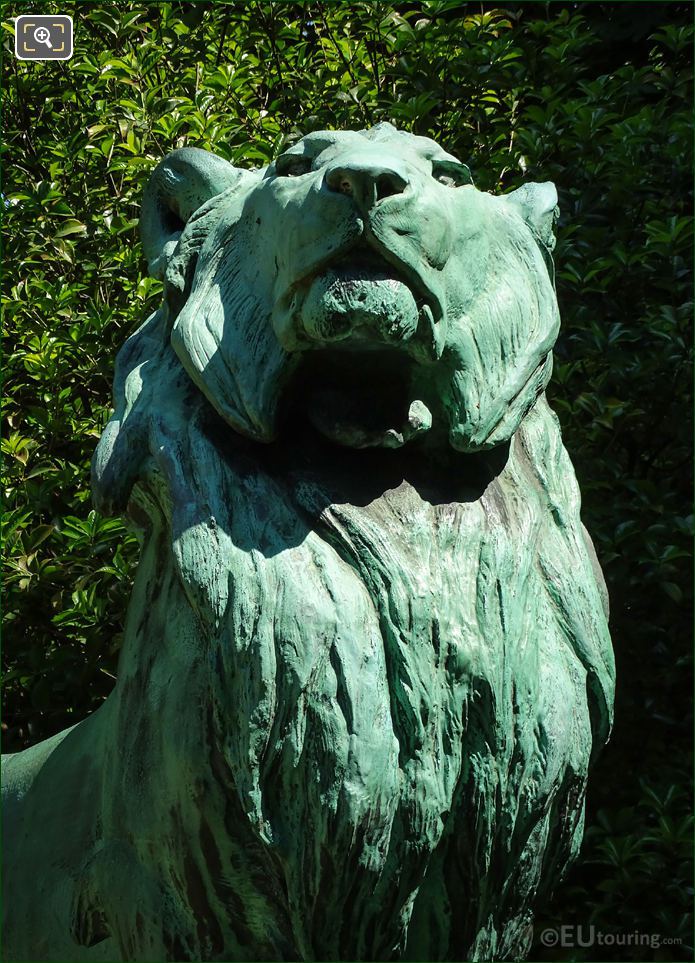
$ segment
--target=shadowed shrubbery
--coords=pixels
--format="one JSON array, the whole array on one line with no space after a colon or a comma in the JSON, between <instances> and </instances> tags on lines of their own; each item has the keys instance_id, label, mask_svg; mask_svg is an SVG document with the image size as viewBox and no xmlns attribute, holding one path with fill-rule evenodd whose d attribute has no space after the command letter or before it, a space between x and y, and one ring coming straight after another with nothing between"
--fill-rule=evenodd
<instances>
[{"instance_id":1,"label":"shadowed shrubbery","mask_svg":"<svg viewBox=\"0 0 695 963\"><path fill-rule=\"evenodd\" d=\"M70 725L98 707L112 687L138 543L119 520L97 516L90 507L89 460L108 414L115 353L157 303L161 285L146 277L137 232L140 198L150 172L161 156L185 144L206 148L241 166L263 166L291 141L313 129L369 126L383 119L434 138L471 167L478 188L506 192L528 181L554 180L561 202L555 269L563 323L549 395L581 483L585 523L592 534L610 591L618 686L615 733L590 782L587 834L582 856L537 928L594 924L601 933L642 933L683 940L683 944L547 948L537 943L534 960L670 960L691 958L690 782L691 608L690 538L692 254L691 147L692 32L690 4L527 3L498 6L443 1L426 3L42 4L40 13L72 13L76 24L75 55L70 62L28 64L13 59L11 22L4 24L5 387L4 458L5 517L4 744L12 752ZM16 4L11 13L36 12L36 5Z\"/></svg>"}]
</instances>

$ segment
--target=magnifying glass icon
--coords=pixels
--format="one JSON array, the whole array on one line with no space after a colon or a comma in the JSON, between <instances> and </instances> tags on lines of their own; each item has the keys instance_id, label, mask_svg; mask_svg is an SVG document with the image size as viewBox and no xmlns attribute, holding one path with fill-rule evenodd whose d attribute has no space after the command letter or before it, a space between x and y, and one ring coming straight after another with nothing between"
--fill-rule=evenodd
<instances>
[{"instance_id":1,"label":"magnifying glass icon","mask_svg":"<svg viewBox=\"0 0 695 963\"><path fill-rule=\"evenodd\" d=\"M39 43L45 44L50 49L52 49L52 45L50 41L50 32L47 27L38 26L34 32L34 40Z\"/></svg>"}]
</instances>

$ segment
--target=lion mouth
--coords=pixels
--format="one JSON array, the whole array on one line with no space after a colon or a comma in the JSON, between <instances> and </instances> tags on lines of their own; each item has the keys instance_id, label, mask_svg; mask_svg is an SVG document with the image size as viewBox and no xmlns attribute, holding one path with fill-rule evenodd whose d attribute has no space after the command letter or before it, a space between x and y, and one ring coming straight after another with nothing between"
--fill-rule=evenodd
<instances>
[{"instance_id":1,"label":"lion mouth","mask_svg":"<svg viewBox=\"0 0 695 963\"><path fill-rule=\"evenodd\" d=\"M399 448L425 434L432 426L432 415L427 405L416 396L414 360L406 353L380 347L342 343L338 346L318 349L306 354L295 378L295 410L299 408L313 428L330 441L349 448Z\"/></svg>"},{"instance_id":2,"label":"lion mouth","mask_svg":"<svg viewBox=\"0 0 695 963\"><path fill-rule=\"evenodd\" d=\"M404 348L413 358L424 363L438 361L444 346L444 312L441 299L420 276L418 272L387 251L370 243L363 242L343 253L317 265L292 286L275 309L276 320L283 319L276 327L277 334L290 350L301 350L321 344L344 342L370 342Z\"/></svg>"}]
</instances>

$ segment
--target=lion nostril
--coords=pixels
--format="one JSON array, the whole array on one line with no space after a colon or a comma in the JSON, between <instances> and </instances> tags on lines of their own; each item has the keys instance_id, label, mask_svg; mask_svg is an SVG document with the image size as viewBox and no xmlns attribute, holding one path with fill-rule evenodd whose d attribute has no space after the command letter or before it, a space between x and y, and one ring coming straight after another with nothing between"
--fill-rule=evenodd
<instances>
[{"instance_id":1,"label":"lion nostril","mask_svg":"<svg viewBox=\"0 0 695 963\"><path fill-rule=\"evenodd\" d=\"M351 196L355 194L354 173L339 168L330 170L327 172L325 180L328 187L333 192L346 194Z\"/></svg>"},{"instance_id":2,"label":"lion nostril","mask_svg":"<svg viewBox=\"0 0 695 963\"><path fill-rule=\"evenodd\" d=\"M376 178L376 197L377 201L396 194L402 193L405 187L405 183L397 174L383 174Z\"/></svg>"},{"instance_id":3,"label":"lion nostril","mask_svg":"<svg viewBox=\"0 0 695 963\"><path fill-rule=\"evenodd\" d=\"M330 191L343 194L352 197L360 208L367 210L385 198L402 193L406 190L408 183L407 178L395 170L380 165L354 164L331 168L326 172L325 183Z\"/></svg>"}]
</instances>

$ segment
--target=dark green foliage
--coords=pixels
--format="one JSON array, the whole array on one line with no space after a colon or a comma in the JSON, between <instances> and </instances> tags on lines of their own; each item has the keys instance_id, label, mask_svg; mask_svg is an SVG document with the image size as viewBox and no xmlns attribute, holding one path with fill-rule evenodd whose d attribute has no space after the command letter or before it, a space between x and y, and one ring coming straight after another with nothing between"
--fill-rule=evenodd
<instances>
[{"instance_id":1,"label":"dark green foliage","mask_svg":"<svg viewBox=\"0 0 695 963\"><path fill-rule=\"evenodd\" d=\"M187 144L208 148L241 165L262 166L290 140L316 127L363 127L384 119L432 137L471 166L478 188L507 191L529 180L554 180L562 209L555 263L563 326L550 394L583 490L585 523L593 535L609 587L619 686L614 739L593 772L584 856L537 927L589 924L606 933L637 931L683 941L683 945L536 949L535 959L689 960L691 890L689 805L690 681L690 453L692 288L691 151L692 28L690 4L516 3L503 8L442 0L428 3L41 4L40 13L72 13L76 26L75 57L68 63L19 64L11 53L13 24L4 24L5 378L4 482L6 555L4 733L8 750L33 743L96 709L111 688L137 543L120 522L90 513L89 460L107 416L114 358L118 348L157 302L159 285L144 276L136 226L142 189L153 166L169 150ZM37 12L37 5L16 3L11 13Z\"/></svg>"}]
</instances>

